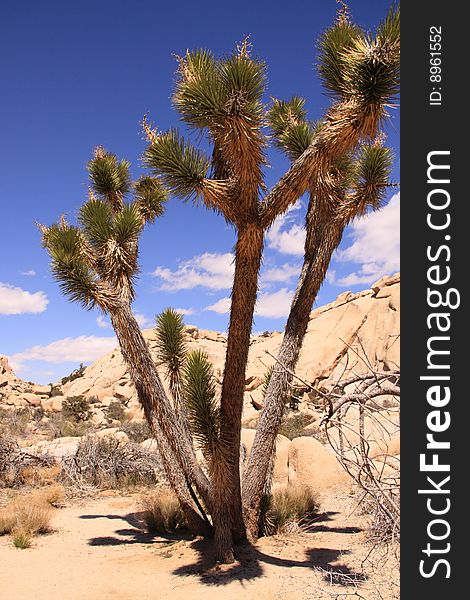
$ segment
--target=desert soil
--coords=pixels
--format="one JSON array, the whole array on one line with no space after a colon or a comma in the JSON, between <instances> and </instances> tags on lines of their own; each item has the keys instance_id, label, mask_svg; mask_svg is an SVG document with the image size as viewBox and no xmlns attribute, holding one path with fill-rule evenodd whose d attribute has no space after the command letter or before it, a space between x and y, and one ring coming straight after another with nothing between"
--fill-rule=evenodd
<instances>
[{"instance_id":1,"label":"desert soil","mask_svg":"<svg viewBox=\"0 0 470 600\"><path fill-rule=\"evenodd\" d=\"M6 535L0 539L1 598L12 600L157 600L170 598L174 600L204 600L219 599L248 600L349 599L384 600L398 597L398 587L395 561L389 557L373 567L368 558L362 567L370 548L366 542L364 518L354 508L353 501L345 496L326 498L320 513L308 533L292 534L261 539L255 548L243 550L235 564L228 566L215 565L209 549L203 542L184 539L167 539L145 533L139 514L139 499L137 495L121 496L111 493L96 498L70 502L56 511L53 523L54 531L47 535L36 538L31 549L17 550Z\"/></svg>"}]
</instances>

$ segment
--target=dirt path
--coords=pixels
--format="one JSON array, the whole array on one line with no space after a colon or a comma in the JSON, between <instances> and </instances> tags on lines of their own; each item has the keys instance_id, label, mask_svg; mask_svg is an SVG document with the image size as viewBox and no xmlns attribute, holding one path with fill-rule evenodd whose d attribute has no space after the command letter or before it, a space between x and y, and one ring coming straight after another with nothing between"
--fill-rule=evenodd
<instances>
[{"instance_id":1,"label":"dirt path","mask_svg":"<svg viewBox=\"0 0 470 600\"><path fill-rule=\"evenodd\" d=\"M325 503L324 510L309 533L262 539L254 549L244 551L235 565L215 567L207 548L202 543L185 540L169 540L143 533L139 526L137 497L123 497L101 497L57 510L53 524L55 532L37 539L32 547L24 551L14 548L7 537L0 538L0 571L1 577L0 598L7 600L192 600L237 600L312 599L391 598L386 589L389 576L382 574L386 582L364 578L360 564L368 551L364 543L363 521L356 515L350 515L336 498ZM377 584L381 587L381 596L376 593Z\"/></svg>"}]
</instances>

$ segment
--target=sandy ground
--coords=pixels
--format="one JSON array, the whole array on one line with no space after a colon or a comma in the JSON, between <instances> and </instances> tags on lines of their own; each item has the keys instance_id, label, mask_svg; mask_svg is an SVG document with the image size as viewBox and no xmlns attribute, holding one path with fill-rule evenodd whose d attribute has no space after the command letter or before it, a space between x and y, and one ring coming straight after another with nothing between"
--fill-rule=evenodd
<instances>
[{"instance_id":1,"label":"sandy ground","mask_svg":"<svg viewBox=\"0 0 470 600\"><path fill-rule=\"evenodd\" d=\"M235 600L314 599L352 599L381 600L398 597L397 575L389 558L374 569L361 566L369 550L365 542L364 519L356 513L351 514L351 501L335 498L326 501L310 532L262 539L255 548L243 550L236 564L228 566L214 565L210 549L200 541L166 539L145 533L141 526L137 496L104 496L70 504L56 511L53 522L54 532L35 539L32 547L25 550L15 549L7 536L0 538L0 598L7 600L156 600L194 600L231 599Z\"/></svg>"}]
</instances>

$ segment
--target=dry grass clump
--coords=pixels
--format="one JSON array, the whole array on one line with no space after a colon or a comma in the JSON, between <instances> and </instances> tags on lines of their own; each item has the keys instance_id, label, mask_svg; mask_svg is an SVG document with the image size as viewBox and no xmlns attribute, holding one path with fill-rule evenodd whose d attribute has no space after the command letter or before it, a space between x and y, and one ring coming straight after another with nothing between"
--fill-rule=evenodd
<instances>
[{"instance_id":1,"label":"dry grass clump","mask_svg":"<svg viewBox=\"0 0 470 600\"><path fill-rule=\"evenodd\" d=\"M172 533L181 528L185 525L184 515L174 492L169 487L162 487L149 494L144 495L142 499L142 507L144 511L143 518L149 532L162 533Z\"/></svg>"},{"instance_id":2,"label":"dry grass clump","mask_svg":"<svg viewBox=\"0 0 470 600\"><path fill-rule=\"evenodd\" d=\"M307 524L311 516L318 511L319 505L318 499L309 487L297 485L288 485L275 488L270 496L266 499L267 506L265 514L265 522L264 529L266 535L272 535L282 533L290 533Z\"/></svg>"},{"instance_id":3,"label":"dry grass clump","mask_svg":"<svg viewBox=\"0 0 470 600\"><path fill-rule=\"evenodd\" d=\"M10 534L14 545L19 548L26 548L30 546L33 537L39 534L44 534L51 531L50 523L53 512L52 506L63 500L64 492L63 486L53 485L27 494L15 497L0 510L0 535Z\"/></svg>"},{"instance_id":4,"label":"dry grass clump","mask_svg":"<svg viewBox=\"0 0 470 600\"><path fill-rule=\"evenodd\" d=\"M61 472L60 466L57 464L53 464L49 466L34 465L29 465L23 468L20 473L20 476L23 483L32 487L39 487L50 486L59 480Z\"/></svg>"},{"instance_id":5,"label":"dry grass clump","mask_svg":"<svg viewBox=\"0 0 470 600\"><path fill-rule=\"evenodd\" d=\"M29 495L33 502L39 504L37 505L44 504L56 507L62 504L64 500L65 496L65 490L63 485L57 483L32 491Z\"/></svg>"}]
</instances>

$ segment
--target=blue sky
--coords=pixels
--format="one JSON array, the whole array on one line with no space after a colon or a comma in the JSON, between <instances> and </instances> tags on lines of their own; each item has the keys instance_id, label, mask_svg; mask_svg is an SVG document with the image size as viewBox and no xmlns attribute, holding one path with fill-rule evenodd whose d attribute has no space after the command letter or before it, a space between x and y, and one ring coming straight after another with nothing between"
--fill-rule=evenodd
<instances>
[{"instance_id":1,"label":"blue sky","mask_svg":"<svg viewBox=\"0 0 470 600\"><path fill-rule=\"evenodd\" d=\"M138 124L146 111L162 131L179 123L170 101L175 71L174 54L183 54L187 48L208 47L217 55L227 54L245 35L250 34L254 53L268 63L269 96L285 99L295 94L306 97L310 119L319 118L329 102L315 72L315 42L320 32L332 22L337 6L334 0L322 0L296 3L239 1L236 5L210 1L190 2L113 1L35 2L30 0L3 5L0 27L0 65L3 79L0 100L0 200L3 227L0 241L0 353L8 356L21 378L44 383L55 381L82 363L92 362L115 344L109 321L98 312L87 312L65 300L51 276L35 222L51 224L64 212L72 220L86 196L87 180L85 165L97 144L132 162L132 173L137 178L143 171L140 160L145 144ZM145 231L141 244L141 271L134 310L143 326L152 327L154 315L169 305L186 311L186 322L221 331L226 330L234 233L221 218L202 208L171 198L164 217ZM327 303L343 291L364 289L380 276L399 270L399 195L392 191L384 209L353 224L347 231L316 304ZM305 204L301 202L275 223L268 234L254 331L282 330L301 261ZM390 3L382 0L351 0L351 10L356 21L371 30L384 15ZM395 150L394 180L399 181L399 110L393 109L387 129L388 142ZM273 185L289 165L277 151L270 150L267 183Z\"/></svg>"}]
</instances>

